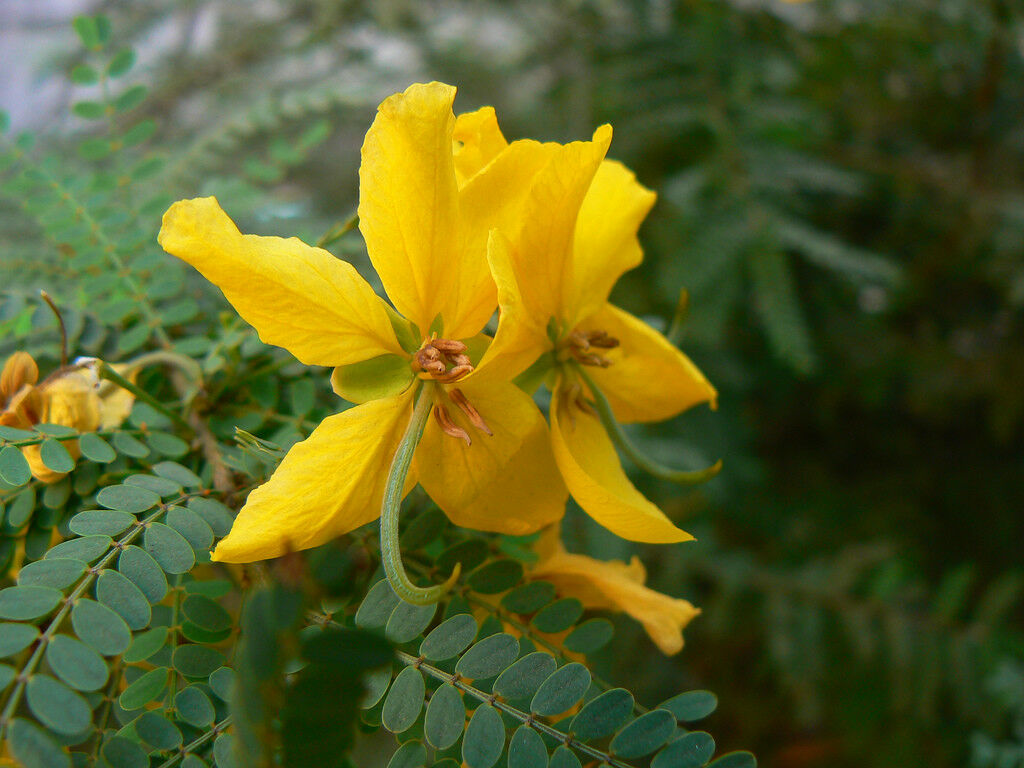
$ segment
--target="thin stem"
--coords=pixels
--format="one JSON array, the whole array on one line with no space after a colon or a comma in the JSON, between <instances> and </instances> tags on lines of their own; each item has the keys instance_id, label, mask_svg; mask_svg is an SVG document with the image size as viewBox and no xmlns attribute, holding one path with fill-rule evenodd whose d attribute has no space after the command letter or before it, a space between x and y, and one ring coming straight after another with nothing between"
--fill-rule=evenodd
<instances>
[{"instance_id":1,"label":"thin stem","mask_svg":"<svg viewBox=\"0 0 1024 768\"><path fill-rule=\"evenodd\" d=\"M395 593L406 602L416 605L427 605L436 603L445 595L456 581L461 571L461 564L456 564L452 574L445 583L428 588L417 587L410 579L402 563L399 539L399 516L404 487L413 455L433 406L432 390L428 386L422 388L418 395L409 424L391 464L383 500L380 522L380 537L382 561L386 575Z\"/></svg>"},{"instance_id":2,"label":"thin stem","mask_svg":"<svg viewBox=\"0 0 1024 768\"><path fill-rule=\"evenodd\" d=\"M207 731L188 744L179 748L178 754L173 755L160 764L159 768L171 768L186 756L193 753L207 742L218 735L228 727L231 723L231 716L227 716L221 722L214 725Z\"/></svg>"},{"instance_id":3,"label":"thin stem","mask_svg":"<svg viewBox=\"0 0 1024 768\"><path fill-rule=\"evenodd\" d=\"M591 403L597 412L602 424L617 446L640 468L651 475L670 482L686 485L696 485L707 481L716 476L722 467L721 459L703 470L690 471L686 470L676 470L665 466L649 458L633 445L616 420L610 404L607 399L581 365L574 365L575 369L590 390L593 399Z\"/></svg>"},{"instance_id":4,"label":"thin stem","mask_svg":"<svg viewBox=\"0 0 1024 768\"><path fill-rule=\"evenodd\" d=\"M121 673L123 665L122 659L118 658L111 669L98 717L95 722L96 726L96 731L92 745L91 752L92 761L96 761L103 741L103 736L112 708L112 703L117 697L117 692L121 682Z\"/></svg>"},{"instance_id":5,"label":"thin stem","mask_svg":"<svg viewBox=\"0 0 1024 768\"><path fill-rule=\"evenodd\" d=\"M181 613L181 605L182 579L181 574L176 574L169 588L173 596L172 615L169 629L171 634L170 641L172 652L179 644ZM168 699L176 709L175 699L178 686L178 675L175 669L172 673L170 682L171 690Z\"/></svg>"},{"instance_id":6,"label":"thin stem","mask_svg":"<svg viewBox=\"0 0 1024 768\"><path fill-rule=\"evenodd\" d=\"M675 346L679 346L683 339L685 328L685 324L688 318L689 310L689 293L684 287L680 292L679 300L666 334L666 338Z\"/></svg>"},{"instance_id":7,"label":"thin stem","mask_svg":"<svg viewBox=\"0 0 1024 768\"><path fill-rule=\"evenodd\" d=\"M49 307L55 316L58 323L61 337L61 368L68 366L68 338L65 324L61 313L50 295L44 290L40 290L40 296Z\"/></svg>"},{"instance_id":8,"label":"thin stem","mask_svg":"<svg viewBox=\"0 0 1024 768\"><path fill-rule=\"evenodd\" d=\"M171 419L181 427L185 429L190 433L194 433L193 427L183 418L166 407L147 392L119 374L109 364L99 360L96 364L96 372L99 377L112 382L135 395L139 399L144 401Z\"/></svg>"},{"instance_id":9,"label":"thin stem","mask_svg":"<svg viewBox=\"0 0 1024 768\"><path fill-rule=\"evenodd\" d=\"M417 657L402 651L396 651L398 658L405 664L419 669L433 678L450 684L457 689L474 698L492 706L522 723L566 746L614 768L635 768L609 754L579 741L570 734L564 733L540 721L531 713L527 713L502 701L492 694L484 692L467 683L456 673L449 673L424 662L421 657Z\"/></svg>"},{"instance_id":10,"label":"thin stem","mask_svg":"<svg viewBox=\"0 0 1024 768\"><path fill-rule=\"evenodd\" d=\"M129 372L133 372L153 364L168 364L177 368L198 388L203 382L203 376L201 367L194 359L181 354L165 350L155 350L141 355L124 364Z\"/></svg>"},{"instance_id":11,"label":"thin stem","mask_svg":"<svg viewBox=\"0 0 1024 768\"><path fill-rule=\"evenodd\" d=\"M338 240L344 235L358 226L359 218L357 214L353 213L348 219L333 225L316 241L316 246L320 248L326 248Z\"/></svg>"}]
</instances>

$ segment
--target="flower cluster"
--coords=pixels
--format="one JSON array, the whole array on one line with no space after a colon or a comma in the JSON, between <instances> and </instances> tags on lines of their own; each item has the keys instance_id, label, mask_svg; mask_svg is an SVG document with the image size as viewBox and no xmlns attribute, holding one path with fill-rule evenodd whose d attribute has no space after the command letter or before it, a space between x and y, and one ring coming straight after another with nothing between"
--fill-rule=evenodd
<instances>
[{"instance_id":1,"label":"flower cluster","mask_svg":"<svg viewBox=\"0 0 1024 768\"><path fill-rule=\"evenodd\" d=\"M130 413L134 398L131 393L98 379L94 358L81 358L72 365L61 367L40 382L38 365L29 353L20 350L8 358L0 376L0 425L28 430L37 424L52 424L70 427L80 432L117 427ZM47 484L59 481L65 474L48 468L42 461L38 443L21 448L35 478ZM74 457L78 454L77 441L64 443ZM123 370L127 366L114 366Z\"/></svg>"},{"instance_id":2,"label":"flower cluster","mask_svg":"<svg viewBox=\"0 0 1024 768\"><path fill-rule=\"evenodd\" d=\"M283 347L307 365L331 366L333 391L356 405L327 419L289 451L269 481L253 491L212 559L245 563L323 544L394 509L417 482L455 524L479 530L522 536L552 526L563 516L568 494L601 525L629 541L667 543L692 539L631 484L617 456L613 422L663 421L700 402L714 403L716 392L696 367L665 337L607 300L616 280L643 259L636 232L656 199L626 167L605 157L613 135L609 125L597 129L591 140L563 144L504 139L492 108L454 116L455 87L434 83L414 86L383 101L362 147L358 225L389 301L382 299L350 264L298 240L242 234L213 198L178 201L164 215L160 244L211 280L266 343ZM584 561L548 546L534 573L548 579L611 584L600 605L622 607L613 594L657 612L664 604L644 600L642 566ZM697 611L687 604L665 618L677 636L661 622L658 643L669 653L681 647L681 628ZM547 420L531 396L543 382L553 391ZM492 339L484 331L497 309L499 322Z\"/></svg>"}]
</instances>

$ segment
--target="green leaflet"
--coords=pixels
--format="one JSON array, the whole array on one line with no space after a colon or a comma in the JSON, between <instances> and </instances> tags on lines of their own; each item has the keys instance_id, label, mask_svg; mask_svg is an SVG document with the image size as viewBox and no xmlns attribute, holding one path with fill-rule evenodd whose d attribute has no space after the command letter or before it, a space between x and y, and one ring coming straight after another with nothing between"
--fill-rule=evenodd
<instances>
[{"instance_id":1,"label":"green leaflet","mask_svg":"<svg viewBox=\"0 0 1024 768\"><path fill-rule=\"evenodd\" d=\"M531 727L524 725L516 729L509 743L508 750L508 768L548 768L548 753L542 737Z\"/></svg>"},{"instance_id":2,"label":"green leaflet","mask_svg":"<svg viewBox=\"0 0 1024 768\"><path fill-rule=\"evenodd\" d=\"M478 707L471 718L463 741L462 754L463 760L469 768L491 768L502 754L505 742L505 729L500 715L494 707L486 704Z\"/></svg>"},{"instance_id":3,"label":"green leaflet","mask_svg":"<svg viewBox=\"0 0 1024 768\"><path fill-rule=\"evenodd\" d=\"M589 670L583 664L573 662L562 667L549 676L539 688L530 703L530 710L538 715L553 716L565 712L581 700L592 682Z\"/></svg>"},{"instance_id":4,"label":"green leaflet","mask_svg":"<svg viewBox=\"0 0 1024 768\"><path fill-rule=\"evenodd\" d=\"M660 704L659 708L671 711L680 722L692 722L700 720L709 715L717 708L717 696L709 691L697 690L685 692L671 698Z\"/></svg>"},{"instance_id":5,"label":"green leaflet","mask_svg":"<svg viewBox=\"0 0 1024 768\"><path fill-rule=\"evenodd\" d=\"M498 633L485 638L474 645L460 658L455 668L456 672L465 677L473 679L488 679L496 676L508 667L517 658L519 651L519 645L517 639L510 634Z\"/></svg>"},{"instance_id":6,"label":"green leaflet","mask_svg":"<svg viewBox=\"0 0 1024 768\"><path fill-rule=\"evenodd\" d=\"M606 691L587 702L574 717L570 725L570 730L582 740L589 741L609 736L624 724L633 713L634 697L628 690L619 688Z\"/></svg>"},{"instance_id":7,"label":"green leaflet","mask_svg":"<svg viewBox=\"0 0 1024 768\"><path fill-rule=\"evenodd\" d=\"M432 695L427 708L424 724L424 733L427 740L433 747L443 750L455 744L465 728L466 708L460 692L450 684L446 683L438 688Z\"/></svg>"},{"instance_id":8,"label":"green leaflet","mask_svg":"<svg viewBox=\"0 0 1024 768\"><path fill-rule=\"evenodd\" d=\"M538 651L522 657L502 672L494 682L493 691L509 700L527 699L533 696L544 681L550 677L555 671L557 663L551 655L544 652Z\"/></svg>"},{"instance_id":9,"label":"green leaflet","mask_svg":"<svg viewBox=\"0 0 1024 768\"><path fill-rule=\"evenodd\" d=\"M702 731L693 731L672 742L655 756L651 762L651 768L699 768L707 763L715 752L715 741L710 735Z\"/></svg>"},{"instance_id":10,"label":"green leaflet","mask_svg":"<svg viewBox=\"0 0 1024 768\"><path fill-rule=\"evenodd\" d=\"M617 733L611 742L610 749L614 754L627 759L639 758L649 754L664 745L676 731L677 725L675 716L666 710L655 709L640 716Z\"/></svg>"},{"instance_id":11,"label":"green leaflet","mask_svg":"<svg viewBox=\"0 0 1024 768\"><path fill-rule=\"evenodd\" d=\"M478 630L477 624L470 614L458 614L448 619L433 630L424 640L420 646L419 653L429 660L440 661L452 658L459 654L468 647L475 637Z\"/></svg>"},{"instance_id":12,"label":"green leaflet","mask_svg":"<svg viewBox=\"0 0 1024 768\"><path fill-rule=\"evenodd\" d=\"M421 672L413 667L406 667L395 679L385 700L381 716L381 721L385 728L394 733L401 733L409 729L417 719L423 707L423 699L425 691L425 684Z\"/></svg>"}]
</instances>

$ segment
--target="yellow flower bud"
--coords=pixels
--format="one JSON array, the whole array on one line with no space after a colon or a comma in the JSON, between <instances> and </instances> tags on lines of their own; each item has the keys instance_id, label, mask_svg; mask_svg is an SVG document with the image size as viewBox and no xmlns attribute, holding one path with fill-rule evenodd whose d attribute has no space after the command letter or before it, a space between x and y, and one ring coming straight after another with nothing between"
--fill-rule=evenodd
<instances>
[{"instance_id":1,"label":"yellow flower bud","mask_svg":"<svg viewBox=\"0 0 1024 768\"><path fill-rule=\"evenodd\" d=\"M38 379L38 368L31 355L23 351L17 351L8 358L0 375L0 394L5 406L24 386L35 384Z\"/></svg>"}]
</instances>

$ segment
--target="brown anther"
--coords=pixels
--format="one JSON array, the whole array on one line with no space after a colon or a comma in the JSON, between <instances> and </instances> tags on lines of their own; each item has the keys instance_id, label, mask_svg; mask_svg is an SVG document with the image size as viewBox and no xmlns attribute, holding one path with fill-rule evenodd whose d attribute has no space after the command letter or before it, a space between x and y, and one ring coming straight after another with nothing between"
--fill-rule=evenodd
<instances>
[{"instance_id":1,"label":"brown anther","mask_svg":"<svg viewBox=\"0 0 1024 768\"><path fill-rule=\"evenodd\" d=\"M422 366L423 370L435 376L443 376L446 372L446 368L444 362L437 360L428 362Z\"/></svg>"},{"instance_id":2,"label":"brown anther","mask_svg":"<svg viewBox=\"0 0 1024 768\"><path fill-rule=\"evenodd\" d=\"M436 420L442 431L449 436L464 440L467 446L471 445L472 441L469 435L465 430L454 423L446 408L442 405L438 404L434 406L433 412Z\"/></svg>"},{"instance_id":3,"label":"brown anther","mask_svg":"<svg viewBox=\"0 0 1024 768\"><path fill-rule=\"evenodd\" d=\"M587 401L582 384L578 381L575 381L564 394L565 400L567 406L566 411L568 415L571 429L576 430L577 409L589 415L593 416L597 415L590 403Z\"/></svg>"},{"instance_id":4,"label":"brown anther","mask_svg":"<svg viewBox=\"0 0 1024 768\"><path fill-rule=\"evenodd\" d=\"M473 365L457 365L442 375L435 375L435 379L441 382L448 383L456 381L471 372L473 369Z\"/></svg>"},{"instance_id":5,"label":"brown anther","mask_svg":"<svg viewBox=\"0 0 1024 768\"><path fill-rule=\"evenodd\" d=\"M464 343L456 340L434 338L424 342L423 346L414 355L411 365L413 370L418 373L422 372L439 381L450 382L457 380L473 370L473 366L469 357L465 353L468 348Z\"/></svg>"},{"instance_id":6,"label":"brown anther","mask_svg":"<svg viewBox=\"0 0 1024 768\"><path fill-rule=\"evenodd\" d=\"M612 349L619 346L619 340L608 335L604 330L591 332L587 337L591 346L607 349Z\"/></svg>"},{"instance_id":7,"label":"brown anther","mask_svg":"<svg viewBox=\"0 0 1024 768\"><path fill-rule=\"evenodd\" d=\"M439 338L430 340L429 345L446 354L460 354L465 353L468 349L467 345L459 341L455 340Z\"/></svg>"},{"instance_id":8,"label":"brown anther","mask_svg":"<svg viewBox=\"0 0 1024 768\"><path fill-rule=\"evenodd\" d=\"M598 415L590 403L582 396L582 392L580 392L575 395L574 403L578 408L589 415L596 416Z\"/></svg>"},{"instance_id":9,"label":"brown anther","mask_svg":"<svg viewBox=\"0 0 1024 768\"><path fill-rule=\"evenodd\" d=\"M599 354L593 354L579 355L579 354L575 356L577 360L584 365L594 366L603 368L607 368L612 364L611 361Z\"/></svg>"},{"instance_id":10,"label":"brown anther","mask_svg":"<svg viewBox=\"0 0 1024 768\"><path fill-rule=\"evenodd\" d=\"M602 350L613 349L619 346L619 340L611 336L605 330L596 330L586 331L574 330L566 338L568 350L580 364L605 368L613 363L595 350Z\"/></svg>"},{"instance_id":11,"label":"brown anther","mask_svg":"<svg viewBox=\"0 0 1024 768\"><path fill-rule=\"evenodd\" d=\"M586 351L590 349L590 341L587 335L577 330L569 334L568 338L569 344L579 350Z\"/></svg>"},{"instance_id":12,"label":"brown anther","mask_svg":"<svg viewBox=\"0 0 1024 768\"><path fill-rule=\"evenodd\" d=\"M462 391L457 388L453 388L448 393L450 398L466 415L474 427L483 432L489 436L493 436L493 432L476 409L468 400Z\"/></svg>"}]
</instances>

